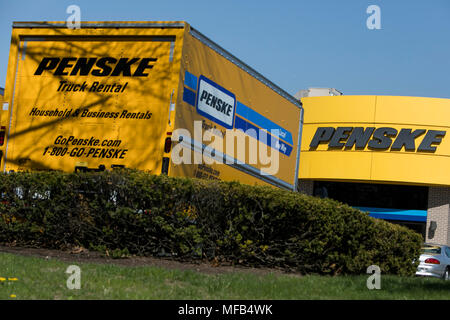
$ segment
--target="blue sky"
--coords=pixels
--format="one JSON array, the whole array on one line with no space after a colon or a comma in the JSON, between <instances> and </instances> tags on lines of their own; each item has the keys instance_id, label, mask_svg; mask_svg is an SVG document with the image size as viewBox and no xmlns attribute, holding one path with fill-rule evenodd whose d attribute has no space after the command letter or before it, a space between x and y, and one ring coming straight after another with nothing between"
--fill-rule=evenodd
<instances>
[{"instance_id":1,"label":"blue sky","mask_svg":"<svg viewBox=\"0 0 450 320\"><path fill-rule=\"evenodd\" d=\"M334 87L348 95L394 95L450 98L450 0L347 0L343 1L329 0L280 0L276 1L256 0L229 0L225 1L205 0L148 0L106 1L102 0L78 1L23 0L19 1L0 0L0 86L4 87L5 83L12 21L65 21L68 16L65 9L72 3L81 7L81 21L107 21L128 20L132 21L179 20L187 21L194 27L287 91L292 94L309 87ZM381 10L381 30L369 30L366 26L367 15L366 10L369 5L378 5Z\"/></svg>"}]
</instances>

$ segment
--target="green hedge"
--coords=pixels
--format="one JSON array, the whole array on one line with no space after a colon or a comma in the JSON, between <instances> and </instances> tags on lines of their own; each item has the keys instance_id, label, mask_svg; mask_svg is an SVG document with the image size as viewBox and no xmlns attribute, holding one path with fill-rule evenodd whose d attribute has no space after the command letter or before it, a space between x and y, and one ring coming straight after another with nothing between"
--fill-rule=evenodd
<instances>
[{"instance_id":1,"label":"green hedge","mask_svg":"<svg viewBox=\"0 0 450 320\"><path fill-rule=\"evenodd\" d=\"M321 199L268 187L242 185L235 182L208 181L152 175L134 170L121 170L110 172L88 173L73 173L45 172L0 174L0 242L28 246L51 248L65 248L73 246L81 246L87 248L103 248L113 252L127 252L138 255L169 256L182 260L213 259L217 261L254 266L277 267L305 273L338 274L364 274L369 265L379 265L383 273L410 275L416 270L412 261L419 256L422 237L406 228L373 218L351 207L329 199Z\"/></svg>"}]
</instances>

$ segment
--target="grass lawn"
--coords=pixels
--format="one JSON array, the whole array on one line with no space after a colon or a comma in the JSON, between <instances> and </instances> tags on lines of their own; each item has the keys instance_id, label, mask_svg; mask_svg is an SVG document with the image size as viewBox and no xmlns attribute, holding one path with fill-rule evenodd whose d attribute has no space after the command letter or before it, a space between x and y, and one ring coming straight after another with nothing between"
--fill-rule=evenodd
<instances>
[{"instance_id":1,"label":"grass lawn","mask_svg":"<svg viewBox=\"0 0 450 320\"><path fill-rule=\"evenodd\" d=\"M415 278L381 275L381 290L367 290L366 281L369 275L328 277L324 276L299 276L269 274L264 276L245 273L237 273L210 275L189 271L168 270L156 267L124 267L113 265L80 263L81 273L81 290L70 290L65 286L69 276L65 272L70 263L16 255L0 253L0 299L121 299L234 299L238 300L255 299L450 299L450 283L437 279Z\"/></svg>"}]
</instances>

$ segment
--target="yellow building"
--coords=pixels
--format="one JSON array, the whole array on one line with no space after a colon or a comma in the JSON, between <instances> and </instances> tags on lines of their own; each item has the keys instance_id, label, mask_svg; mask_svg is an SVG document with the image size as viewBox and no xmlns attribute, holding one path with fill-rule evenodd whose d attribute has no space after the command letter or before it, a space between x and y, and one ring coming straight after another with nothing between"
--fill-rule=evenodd
<instances>
[{"instance_id":1,"label":"yellow building","mask_svg":"<svg viewBox=\"0 0 450 320\"><path fill-rule=\"evenodd\" d=\"M302 98L304 114L299 175L299 189L303 192L313 195L333 198L369 212L371 216L388 220L408 226L423 234L429 242L450 243L449 223L450 183L450 115L450 99L389 96L323 96Z\"/></svg>"}]
</instances>

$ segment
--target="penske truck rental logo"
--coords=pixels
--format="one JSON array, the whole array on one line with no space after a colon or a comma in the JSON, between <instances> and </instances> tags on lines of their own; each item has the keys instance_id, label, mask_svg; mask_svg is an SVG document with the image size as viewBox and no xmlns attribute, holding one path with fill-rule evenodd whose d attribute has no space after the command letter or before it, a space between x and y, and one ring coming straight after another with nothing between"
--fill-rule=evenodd
<instances>
[{"instance_id":1,"label":"penske truck rental logo","mask_svg":"<svg viewBox=\"0 0 450 320\"><path fill-rule=\"evenodd\" d=\"M154 64L157 60L157 58L119 58L119 59L111 57L92 57L88 58L84 57L66 57L62 58L56 57L43 57L33 75L42 75L45 70L52 73L56 76L86 76L90 75L100 77L112 76L135 77L148 77L147 69L152 69Z\"/></svg>"},{"instance_id":2,"label":"penske truck rental logo","mask_svg":"<svg viewBox=\"0 0 450 320\"><path fill-rule=\"evenodd\" d=\"M34 72L34 76L39 76L51 74L55 76L60 77L59 84L53 87L56 92L61 92L74 94L87 93L103 93L122 94L129 86L127 81L121 81L123 77L147 77L157 60L157 58L126 58L122 57L118 58L108 57L43 57ZM63 106L55 101L55 106L47 105L43 106L33 105L28 113L29 117L83 118L111 119L150 120L154 114L147 105L147 110L131 110L125 105L118 110L111 109L108 105L106 109L94 110L85 106ZM90 81L82 76L87 76L104 77L96 81ZM70 76L74 76L73 80L69 78ZM112 78L104 78L108 76ZM78 81L81 75L81 80Z\"/></svg>"},{"instance_id":3,"label":"penske truck rental logo","mask_svg":"<svg viewBox=\"0 0 450 320\"><path fill-rule=\"evenodd\" d=\"M148 77L150 71L158 59L149 57L141 58L130 58L122 57L118 58L110 57L43 57L39 63L34 73L34 76L41 76L49 73L56 77L60 77L59 85L55 88L57 92L85 93L86 92L123 94L128 86L128 82L119 81L131 77ZM82 81L86 78L83 78L78 83L79 77L89 76L100 77L99 81ZM109 81L101 81L101 79L112 79Z\"/></svg>"},{"instance_id":4,"label":"penske truck rental logo","mask_svg":"<svg viewBox=\"0 0 450 320\"><path fill-rule=\"evenodd\" d=\"M196 108L197 113L210 120L224 127L228 130L236 129L241 131L259 141L264 141L264 143L276 150L289 157L293 149L293 137L291 132L271 120L250 107L237 100L234 94L202 75L198 77L186 70L185 72L183 96L183 101Z\"/></svg>"},{"instance_id":5,"label":"penske truck rental logo","mask_svg":"<svg viewBox=\"0 0 450 320\"><path fill-rule=\"evenodd\" d=\"M233 128L233 123L235 111L236 99L235 95L212 81L203 76L200 76L198 85L197 104L197 112L207 118L221 125L226 128L231 129Z\"/></svg>"}]
</instances>

